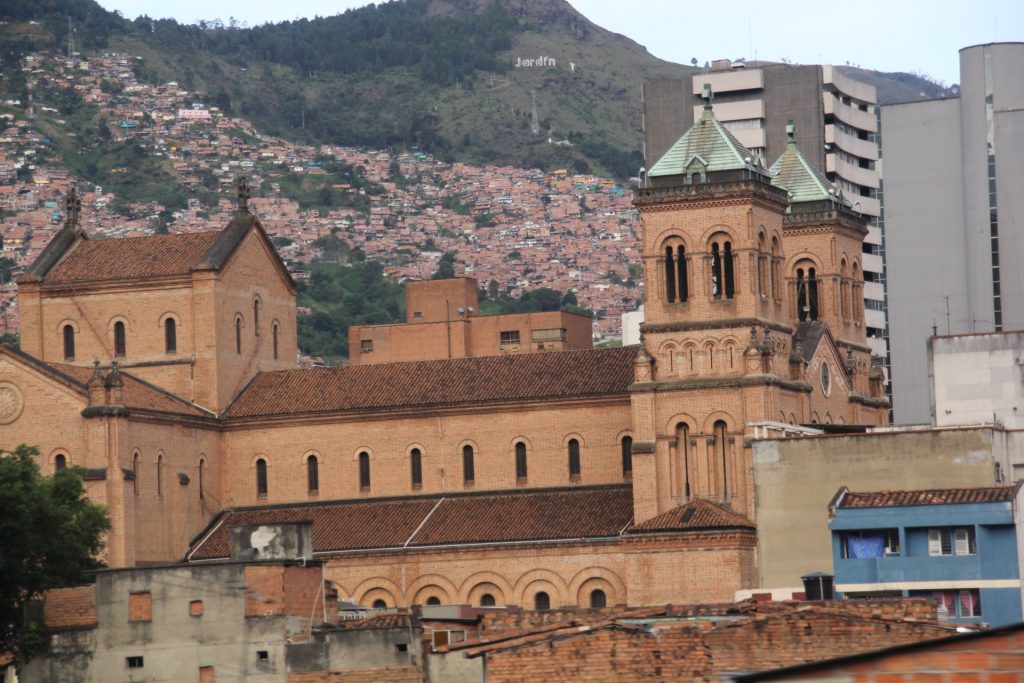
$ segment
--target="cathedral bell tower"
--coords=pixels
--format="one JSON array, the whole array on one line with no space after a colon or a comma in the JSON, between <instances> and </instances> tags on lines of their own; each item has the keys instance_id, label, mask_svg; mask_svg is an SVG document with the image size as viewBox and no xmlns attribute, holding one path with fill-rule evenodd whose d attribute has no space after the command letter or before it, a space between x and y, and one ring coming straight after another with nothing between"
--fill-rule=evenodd
<instances>
[{"instance_id":1,"label":"cathedral bell tower","mask_svg":"<svg viewBox=\"0 0 1024 683\"><path fill-rule=\"evenodd\" d=\"M829 184L801 158L785 157L770 171L715 118L710 87L705 86L705 106L701 118L652 166L634 198L643 226L642 255L645 279L645 319L632 390L634 518L640 523L698 497L712 500L752 517L753 488L751 454L747 441L757 423L775 429L827 419L847 423L880 421L856 405L858 368L864 361L863 332L858 339L853 300L860 292L853 264L863 233L863 220L840 202L829 200ZM844 347L832 337L831 324L846 343ZM848 259L845 280L841 264L843 253ZM833 300L846 306L833 315Z\"/></svg>"}]
</instances>

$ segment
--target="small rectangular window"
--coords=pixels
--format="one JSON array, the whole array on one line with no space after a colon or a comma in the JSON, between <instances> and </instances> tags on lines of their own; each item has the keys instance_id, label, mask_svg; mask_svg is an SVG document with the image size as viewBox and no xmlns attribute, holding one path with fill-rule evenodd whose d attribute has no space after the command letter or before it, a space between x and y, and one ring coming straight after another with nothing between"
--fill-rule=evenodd
<instances>
[{"instance_id":1,"label":"small rectangular window","mask_svg":"<svg viewBox=\"0 0 1024 683\"><path fill-rule=\"evenodd\" d=\"M258 650L257 653L257 661L269 661L269 652L266 650Z\"/></svg>"},{"instance_id":2,"label":"small rectangular window","mask_svg":"<svg viewBox=\"0 0 1024 683\"><path fill-rule=\"evenodd\" d=\"M373 340L362 340L360 344L360 349L362 353L368 353L373 352L374 347Z\"/></svg>"},{"instance_id":3,"label":"small rectangular window","mask_svg":"<svg viewBox=\"0 0 1024 683\"><path fill-rule=\"evenodd\" d=\"M126 667L129 669L136 669L143 668L144 664L144 658L141 656L130 656L126 658Z\"/></svg>"},{"instance_id":4,"label":"small rectangular window","mask_svg":"<svg viewBox=\"0 0 1024 683\"><path fill-rule=\"evenodd\" d=\"M511 345L520 343L520 332L516 329L511 331L501 331L499 339L501 345Z\"/></svg>"},{"instance_id":5,"label":"small rectangular window","mask_svg":"<svg viewBox=\"0 0 1024 683\"><path fill-rule=\"evenodd\" d=\"M195 617L199 617L203 615L204 611L204 606L202 600L194 600L189 602L189 615Z\"/></svg>"}]
</instances>

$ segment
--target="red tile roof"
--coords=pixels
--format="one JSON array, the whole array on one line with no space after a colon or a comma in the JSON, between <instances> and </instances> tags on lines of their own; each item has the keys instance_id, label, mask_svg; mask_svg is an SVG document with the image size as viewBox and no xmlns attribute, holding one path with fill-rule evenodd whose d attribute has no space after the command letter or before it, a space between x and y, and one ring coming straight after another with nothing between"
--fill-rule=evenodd
<instances>
[{"instance_id":1,"label":"red tile roof","mask_svg":"<svg viewBox=\"0 0 1024 683\"><path fill-rule=\"evenodd\" d=\"M864 508L959 504L1009 502L1014 499L1018 486L1002 486L998 487L963 488L953 489L932 489L904 491L857 492L847 491L838 504L838 508Z\"/></svg>"},{"instance_id":2,"label":"red tile roof","mask_svg":"<svg viewBox=\"0 0 1024 683\"><path fill-rule=\"evenodd\" d=\"M227 509L210 522L209 531L197 537L186 560L229 558L229 531L230 527L305 521L312 521L313 549L317 553L472 543L501 542L617 537L632 521L632 491L629 485L466 493L396 498L366 499Z\"/></svg>"},{"instance_id":3,"label":"red tile roof","mask_svg":"<svg viewBox=\"0 0 1024 683\"><path fill-rule=\"evenodd\" d=\"M443 406L474 403L596 397L620 394L625 398L634 377L635 347L597 349L330 368L301 369L261 373L255 377L226 411L225 417L251 417Z\"/></svg>"},{"instance_id":4,"label":"red tile roof","mask_svg":"<svg viewBox=\"0 0 1024 683\"><path fill-rule=\"evenodd\" d=\"M136 377L123 370L120 375L123 384L122 395L122 404L129 409L210 417L214 415L187 401ZM54 363L48 365L57 371L73 379L82 385L83 390L94 372L93 368Z\"/></svg>"},{"instance_id":5,"label":"red tile roof","mask_svg":"<svg viewBox=\"0 0 1024 683\"><path fill-rule=\"evenodd\" d=\"M630 528L629 533L646 533L729 528L742 528L755 529L755 524L745 516L736 513L717 503L698 498Z\"/></svg>"},{"instance_id":6,"label":"red tile roof","mask_svg":"<svg viewBox=\"0 0 1024 683\"><path fill-rule=\"evenodd\" d=\"M150 277L164 277L188 274L217 239L220 232L192 233L125 238L95 239L82 241L57 265L45 276L45 282L63 284Z\"/></svg>"}]
</instances>

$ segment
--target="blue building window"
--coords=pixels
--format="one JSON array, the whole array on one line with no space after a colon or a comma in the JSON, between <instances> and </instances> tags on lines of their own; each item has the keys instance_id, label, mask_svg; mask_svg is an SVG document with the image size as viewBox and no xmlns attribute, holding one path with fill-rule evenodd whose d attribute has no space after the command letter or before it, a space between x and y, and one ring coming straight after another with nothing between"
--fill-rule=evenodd
<instances>
[{"instance_id":1,"label":"blue building window","mask_svg":"<svg viewBox=\"0 0 1024 683\"><path fill-rule=\"evenodd\" d=\"M854 559L877 558L900 555L899 529L880 529L878 530L867 530L849 531L844 534L844 541L842 545L842 559Z\"/></svg>"},{"instance_id":2,"label":"blue building window","mask_svg":"<svg viewBox=\"0 0 1024 683\"><path fill-rule=\"evenodd\" d=\"M955 555L960 556L977 554L975 530L973 527L954 527L952 528L934 528L928 530L928 552L930 556L950 556Z\"/></svg>"},{"instance_id":3,"label":"blue building window","mask_svg":"<svg viewBox=\"0 0 1024 683\"><path fill-rule=\"evenodd\" d=\"M952 618L966 618L983 616L980 601L980 589L969 589L961 590L934 591L933 596L938 605L939 617Z\"/></svg>"}]
</instances>

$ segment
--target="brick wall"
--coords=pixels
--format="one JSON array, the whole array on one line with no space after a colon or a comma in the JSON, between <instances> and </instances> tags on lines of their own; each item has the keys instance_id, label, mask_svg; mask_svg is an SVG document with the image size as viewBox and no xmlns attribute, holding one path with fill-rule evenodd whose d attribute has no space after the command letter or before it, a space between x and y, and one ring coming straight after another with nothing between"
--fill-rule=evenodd
<instances>
[{"instance_id":1,"label":"brick wall","mask_svg":"<svg viewBox=\"0 0 1024 683\"><path fill-rule=\"evenodd\" d=\"M828 666L819 666L810 671L786 674L785 681L809 680L822 680L837 677L857 683L905 683L951 681L959 683L1015 683L1021 681L1024 670L1024 632L1017 630L988 634L981 637L968 637L935 645L868 657L858 661Z\"/></svg>"},{"instance_id":2,"label":"brick wall","mask_svg":"<svg viewBox=\"0 0 1024 683\"><path fill-rule=\"evenodd\" d=\"M43 617L45 626L49 628L94 627L97 621L96 589L93 585L70 588L48 590L44 598Z\"/></svg>"},{"instance_id":3,"label":"brick wall","mask_svg":"<svg viewBox=\"0 0 1024 683\"><path fill-rule=\"evenodd\" d=\"M515 547L446 548L442 550L411 550L400 553L354 553L327 559L325 575L337 588L340 597L368 606L381 599L390 607L423 604L433 596L443 604L478 604L483 593L491 593L498 605L519 605L532 609L537 591L548 592L552 609L570 606L588 606L591 590L604 590L608 605L661 605L672 602L731 601L736 589L753 585L753 533L715 534L696 533L680 536L629 537L605 543L533 544Z\"/></svg>"},{"instance_id":4,"label":"brick wall","mask_svg":"<svg viewBox=\"0 0 1024 683\"><path fill-rule=\"evenodd\" d=\"M406 666L404 667L389 667L358 669L346 669L342 671L322 671L294 673L287 673L287 683L421 683L423 679L423 672L418 666Z\"/></svg>"},{"instance_id":5,"label":"brick wall","mask_svg":"<svg viewBox=\"0 0 1024 683\"><path fill-rule=\"evenodd\" d=\"M640 628L612 627L561 639L553 640L487 654L486 672L489 683L532 681L604 681L677 680L700 681L708 680L709 661L696 629L691 627L659 629L653 633Z\"/></svg>"}]
</instances>

